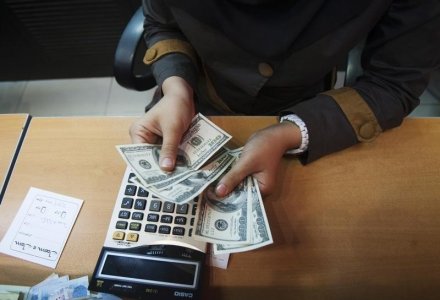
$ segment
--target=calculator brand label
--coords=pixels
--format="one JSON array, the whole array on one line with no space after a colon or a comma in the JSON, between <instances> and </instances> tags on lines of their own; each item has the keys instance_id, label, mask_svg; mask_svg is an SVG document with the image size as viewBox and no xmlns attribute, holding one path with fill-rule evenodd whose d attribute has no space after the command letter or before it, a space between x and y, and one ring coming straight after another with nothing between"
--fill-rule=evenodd
<instances>
[{"instance_id":1,"label":"calculator brand label","mask_svg":"<svg viewBox=\"0 0 440 300\"><path fill-rule=\"evenodd\" d=\"M174 294L175 297L188 298L193 298L193 293L191 292L183 292L175 291Z\"/></svg>"}]
</instances>

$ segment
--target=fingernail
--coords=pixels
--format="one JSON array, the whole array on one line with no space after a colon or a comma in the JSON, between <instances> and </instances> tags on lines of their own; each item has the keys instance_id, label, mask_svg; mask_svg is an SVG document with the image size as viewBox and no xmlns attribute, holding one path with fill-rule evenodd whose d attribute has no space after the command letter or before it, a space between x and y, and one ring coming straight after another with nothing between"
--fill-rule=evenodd
<instances>
[{"instance_id":1,"label":"fingernail","mask_svg":"<svg viewBox=\"0 0 440 300\"><path fill-rule=\"evenodd\" d=\"M220 196L225 196L227 193L227 188L225 184L221 183L222 184L217 185L216 190L216 194Z\"/></svg>"},{"instance_id":2,"label":"fingernail","mask_svg":"<svg viewBox=\"0 0 440 300\"><path fill-rule=\"evenodd\" d=\"M160 164L162 168L172 168L173 166L172 160L169 158L164 158L161 160L161 164Z\"/></svg>"}]
</instances>

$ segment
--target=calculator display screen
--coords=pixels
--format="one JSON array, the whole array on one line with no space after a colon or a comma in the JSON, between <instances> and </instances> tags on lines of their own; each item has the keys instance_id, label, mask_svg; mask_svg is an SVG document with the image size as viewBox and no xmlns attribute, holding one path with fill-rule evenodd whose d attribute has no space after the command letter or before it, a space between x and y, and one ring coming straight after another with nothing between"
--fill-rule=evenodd
<instances>
[{"instance_id":1,"label":"calculator display screen","mask_svg":"<svg viewBox=\"0 0 440 300\"><path fill-rule=\"evenodd\" d=\"M114 252L107 252L102 261L98 277L113 279L130 282L134 282L170 286L175 286L191 288L196 288L197 279L199 268L198 262L184 261L175 259L156 257L152 257L140 255Z\"/></svg>"}]
</instances>

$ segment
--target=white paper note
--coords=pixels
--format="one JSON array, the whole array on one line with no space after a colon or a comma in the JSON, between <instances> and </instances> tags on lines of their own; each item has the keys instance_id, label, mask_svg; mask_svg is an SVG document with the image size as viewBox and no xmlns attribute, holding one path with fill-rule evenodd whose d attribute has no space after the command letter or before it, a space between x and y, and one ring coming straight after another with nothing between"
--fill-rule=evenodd
<instances>
[{"instance_id":1,"label":"white paper note","mask_svg":"<svg viewBox=\"0 0 440 300\"><path fill-rule=\"evenodd\" d=\"M223 269L227 269L230 255L230 253L216 254L215 256L214 252L213 245L212 243L207 254L207 261L206 261L209 266L215 267Z\"/></svg>"},{"instance_id":2,"label":"white paper note","mask_svg":"<svg viewBox=\"0 0 440 300\"><path fill-rule=\"evenodd\" d=\"M78 199L31 187L18 212L4 237L0 243L0 252L32 262L53 268L55 268L58 262L66 242L80 210L83 200Z\"/></svg>"}]
</instances>

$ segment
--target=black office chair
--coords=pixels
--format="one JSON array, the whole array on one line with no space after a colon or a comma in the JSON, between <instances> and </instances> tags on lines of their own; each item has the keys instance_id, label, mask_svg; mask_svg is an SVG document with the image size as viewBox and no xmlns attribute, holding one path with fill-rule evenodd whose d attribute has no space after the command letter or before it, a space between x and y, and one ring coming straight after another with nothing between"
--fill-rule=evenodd
<instances>
[{"instance_id":1,"label":"black office chair","mask_svg":"<svg viewBox=\"0 0 440 300\"><path fill-rule=\"evenodd\" d=\"M145 54L146 48L145 44L143 41L143 23L144 19L142 7L139 7L132 17L124 30L117 46L114 63L114 77L119 84L125 88L140 91L144 91L152 88L156 86L156 82L149 67L142 62L143 55Z\"/></svg>"},{"instance_id":2,"label":"black office chair","mask_svg":"<svg viewBox=\"0 0 440 300\"><path fill-rule=\"evenodd\" d=\"M430 93L432 97L440 102L440 68L436 70L432 73L432 74L430 82L426 90L426 92Z\"/></svg>"}]
</instances>

